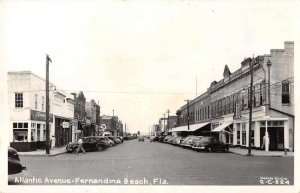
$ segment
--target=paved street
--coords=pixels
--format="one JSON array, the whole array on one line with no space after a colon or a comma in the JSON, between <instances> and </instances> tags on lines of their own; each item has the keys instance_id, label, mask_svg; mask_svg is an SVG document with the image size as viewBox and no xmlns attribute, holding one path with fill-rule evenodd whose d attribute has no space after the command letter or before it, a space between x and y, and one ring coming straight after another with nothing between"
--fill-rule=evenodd
<instances>
[{"instance_id":1,"label":"paved street","mask_svg":"<svg viewBox=\"0 0 300 193\"><path fill-rule=\"evenodd\" d=\"M256 185L260 184L260 177L283 177L288 179L290 184L294 184L293 175L294 157L250 157L238 155L230 153L212 153L198 152L166 144L155 142L151 143L147 140L143 142L131 140L102 152L89 152L86 154L66 154L50 157L21 157L22 163L26 164L28 170L16 175L9 176L9 184L18 184L19 180L23 184L32 184L23 180L35 178L34 184L56 184L50 180L57 179L61 180L58 184L114 184L129 184L131 178L134 184L159 185L159 184L180 185ZM98 179L98 182L87 181L83 181L90 179Z\"/></svg>"}]
</instances>

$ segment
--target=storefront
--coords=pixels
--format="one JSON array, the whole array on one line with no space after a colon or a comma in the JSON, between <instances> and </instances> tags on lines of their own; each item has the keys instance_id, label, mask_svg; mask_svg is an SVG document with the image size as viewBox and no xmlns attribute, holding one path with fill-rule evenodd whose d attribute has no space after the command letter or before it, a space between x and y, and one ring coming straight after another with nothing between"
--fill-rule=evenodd
<instances>
[{"instance_id":1,"label":"storefront","mask_svg":"<svg viewBox=\"0 0 300 193\"><path fill-rule=\"evenodd\" d=\"M266 143L266 137L268 137L269 145L269 151L280 151L285 149L289 149L289 120L286 118L267 118L263 120L255 120L252 122L251 135L251 148L261 149L265 150L265 147L263 147ZM248 147L248 142L249 122L235 122L234 125L234 145L244 147Z\"/></svg>"},{"instance_id":2,"label":"storefront","mask_svg":"<svg viewBox=\"0 0 300 193\"><path fill-rule=\"evenodd\" d=\"M57 116L55 116L55 135L56 141L55 146L58 147L64 146L68 144L70 142L72 142L72 125L68 123L70 123L71 119ZM63 124L66 123L68 124Z\"/></svg>"},{"instance_id":3,"label":"storefront","mask_svg":"<svg viewBox=\"0 0 300 193\"><path fill-rule=\"evenodd\" d=\"M29 112L30 116L30 120L24 121L14 121L12 122L13 136L13 140L11 144L11 146L15 148L20 151L20 150L25 151L30 151L38 149L44 149L45 147L46 135L46 113L44 112L34 110L30 110ZM53 115L49 113L49 127L50 135L55 132L54 131L52 127L53 127ZM22 142L22 147L14 143L19 143Z\"/></svg>"}]
</instances>

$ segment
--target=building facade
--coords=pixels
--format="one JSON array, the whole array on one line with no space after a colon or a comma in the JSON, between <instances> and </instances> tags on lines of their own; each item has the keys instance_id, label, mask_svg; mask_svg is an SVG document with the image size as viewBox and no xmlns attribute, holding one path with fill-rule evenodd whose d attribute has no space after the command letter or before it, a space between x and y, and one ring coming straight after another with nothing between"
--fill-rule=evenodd
<instances>
[{"instance_id":1,"label":"building facade","mask_svg":"<svg viewBox=\"0 0 300 193\"><path fill-rule=\"evenodd\" d=\"M90 102L86 102L85 104L86 118L86 124L83 130L83 136L94 136L97 134L98 128L97 121L97 117L99 117L100 109L99 105L92 99Z\"/></svg>"},{"instance_id":2,"label":"building facade","mask_svg":"<svg viewBox=\"0 0 300 193\"><path fill-rule=\"evenodd\" d=\"M117 116L105 116L105 115L100 117L101 127L106 129L102 129L104 135L117 136L123 136L120 134L123 134L123 125L121 121Z\"/></svg>"},{"instance_id":3,"label":"building facade","mask_svg":"<svg viewBox=\"0 0 300 193\"><path fill-rule=\"evenodd\" d=\"M247 147L249 143L249 120L250 98L252 94L252 107L251 139L250 143L253 148L260 149L264 143L264 136L268 136L270 150L282 150L287 149L293 152L294 148L294 42L284 42L284 49L271 49L270 54L261 55L254 58L247 58L242 61L239 69L231 73L228 66L224 66L223 79L219 81L213 81L205 93L180 108L177 112L177 120L179 128L172 129L175 131L184 131L188 121L193 128L210 126L210 135L214 135L224 142L237 146ZM250 90L251 70L250 65L253 65L253 82L252 93ZM187 113L188 109L189 106L189 114Z\"/></svg>"},{"instance_id":4,"label":"building facade","mask_svg":"<svg viewBox=\"0 0 300 193\"><path fill-rule=\"evenodd\" d=\"M86 122L86 114L85 107L86 99L83 92L82 91L78 93L72 93L72 94L74 97L74 119L73 123L74 129L73 141L78 141L79 138L83 137L83 132L82 132L85 126Z\"/></svg>"}]
</instances>

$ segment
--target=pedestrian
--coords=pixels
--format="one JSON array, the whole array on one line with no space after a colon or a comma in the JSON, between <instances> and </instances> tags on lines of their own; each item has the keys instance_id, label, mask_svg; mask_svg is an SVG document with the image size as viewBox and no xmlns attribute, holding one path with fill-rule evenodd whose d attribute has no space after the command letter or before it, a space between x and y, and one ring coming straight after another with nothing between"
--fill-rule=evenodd
<instances>
[{"instance_id":1,"label":"pedestrian","mask_svg":"<svg viewBox=\"0 0 300 193\"><path fill-rule=\"evenodd\" d=\"M264 149L265 145L266 147L267 141L269 142L269 135L264 135L263 140L262 146L261 149ZM269 143L268 143L268 144L269 144Z\"/></svg>"},{"instance_id":2,"label":"pedestrian","mask_svg":"<svg viewBox=\"0 0 300 193\"><path fill-rule=\"evenodd\" d=\"M51 142L51 149L54 149L56 140L54 136L55 135L52 135Z\"/></svg>"},{"instance_id":3,"label":"pedestrian","mask_svg":"<svg viewBox=\"0 0 300 193\"><path fill-rule=\"evenodd\" d=\"M83 144L83 142L81 137L78 141L79 144L77 149L76 154L77 155L80 150L83 152L84 155L86 153L83 147L82 142Z\"/></svg>"}]
</instances>

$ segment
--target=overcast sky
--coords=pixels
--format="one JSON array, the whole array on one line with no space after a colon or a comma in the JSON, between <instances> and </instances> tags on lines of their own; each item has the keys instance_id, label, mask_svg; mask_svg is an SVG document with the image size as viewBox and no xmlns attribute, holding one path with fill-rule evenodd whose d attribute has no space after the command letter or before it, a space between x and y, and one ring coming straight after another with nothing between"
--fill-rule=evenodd
<instances>
[{"instance_id":1,"label":"overcast sky","mask_svg":"<svg viewBox=\"0 0 300 193\"><path fill-rule=\"evenodd\" d=\"M264 3L257 1L239 1L239 3L225 3L225 1L128 1L113 1L8 1L2 2L0 7L1 21L0 39L1 43L1 55L6 70L11 71L28 70L40 76L45 78L45 53L49 54L53 62L50 66L50 81L57 85L59 89L69 91L83 91L88 100L93 99L101 105L101 114L111 115L113 108L123 122L127 124L131 132L148 132L149 126L157 122L169 108L173 116L184 103L184 99L195 99L196 85L196 75L198 79L198 94L205 92L212 81L222 79L225 64L227 64L232 72L238 69L242 60L247 56L267 54L274 48L283 48L284 41L295 41L296 8L294 1L271 1Z\"/></svg>"}]
</instances>

